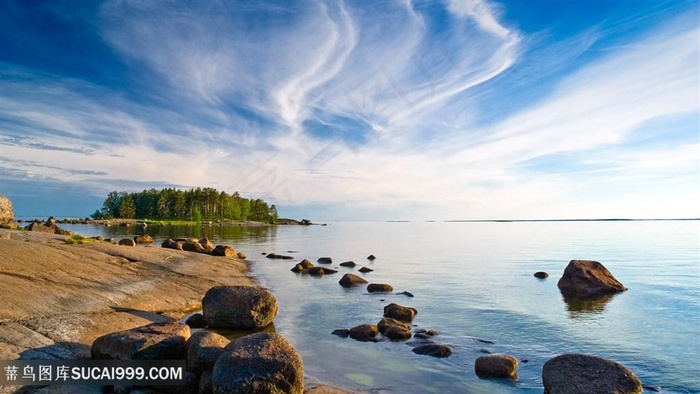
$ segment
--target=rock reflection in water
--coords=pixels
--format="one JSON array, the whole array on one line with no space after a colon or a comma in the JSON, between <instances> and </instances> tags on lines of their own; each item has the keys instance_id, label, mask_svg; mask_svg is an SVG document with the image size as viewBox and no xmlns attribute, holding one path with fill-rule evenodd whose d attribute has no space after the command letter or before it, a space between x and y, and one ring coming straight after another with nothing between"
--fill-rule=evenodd
<instances>
[{"instance_id":1,"label":"rock reflection in water","mask_svg":"<svg viewBox=\"0 0 700 394\"><path fill-rule=\"evenodd\" d=\"M597 314L604 312L606 303L607 304L613 297L612 293L608 295L604 295L600 297L592 299L568 298L563 298L566 308L569 313L569 317L574 318L582 316L582 315Z\"/></svg>"}]
</instances>

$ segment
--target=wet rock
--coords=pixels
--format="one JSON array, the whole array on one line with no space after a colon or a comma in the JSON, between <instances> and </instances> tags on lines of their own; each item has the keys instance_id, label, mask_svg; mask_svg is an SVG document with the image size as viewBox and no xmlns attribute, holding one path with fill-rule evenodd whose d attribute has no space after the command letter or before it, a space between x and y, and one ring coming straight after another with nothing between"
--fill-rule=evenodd
<instances>
[{"instance_id":1,"label":"wet rock","mask_svg":"<svg viewBox=\"0 0 700 394\"><path fill-rule=\"evenodd\" d=\"M207 325L213 328L229 328L243 330L250 330L259 329L272 323L278 311L278 302L270 292L255 286L217 286L208 290L202 302L203 314Z\"/></svg>"},{"instance_id":2,"label":"wet rock","mask_svg":"<svg viewBox=\"0 0 700 394\"><path fill-rule=\"evenodd\" d=\"M353 287L361 284L368 283L366 280L354 274L348 273L347 273L340 279L339 284L344 287L348 288L349 287Z\"/></svg>"},{"instance_id":3,"label":"wet rock","mask_svg":"<svg viewBox=\"0 0 700 394\"><path fill-rule=\"evenodd\" d=\"M354 339L360 341L376 341L376 337L379 332L377 326L369 324L362 324L349 329L349 336Z\"/></svg>"},{"instance_id":4,"label":"wet rock","mask_svg":"<svg viewBox=\"0 0 700 394\"><path fill-rule=\"evenodd\" d=\"M301 357L286 339L275 333L256 333L239 339L227 345L223 352L217 360L212 371L212 383L214 393L280 393L303 394L303 366Z\"/></svg>"},{"instance_id":5,"label":"wet rock","mask_svg":"<svg viewBox=\"0 0 700 394\"><path fill-rule=\"evenodd\" d=\"M354 261L349 261L338 264L340 265L340 266L353 268L354 267L357 265Z\"/></svg>"},{"instance_id":6,"label":"wet rock","mask_svg":"<svg viewBox=\"0 0 700 394\"><path fill-rule=\"evenodd\" d=\"M350 333L350 330L346 329L337 329L332 332L332 335L335 335L343 337L348 337Z\"/></svg>"},{"instance_id":7,"label":"wet rock","mask_svg":"<svg viewBox=\"0 0 700 394\"><path fill-rule=\"evenodd\" d=\"M223 336L212 332L204 331L200 331L193 334L188 340L186 344L186 352L187 370L199 374L203 371L212 369L216 361L230 341Z\"/></svg>"},{"instance_id":8,"label":"wet rock","mask_svg":"<svg viewBox=\"0 0 700 394\"><path fill-rule=\"evenodd\" d=\"M590 393L613 394L635 394L642 393L643 389L640 381L633 372L622 365L613 361L590 355L578 354L565 354L550 359L544 364L542 372L542 379L546 394L586 394Z\"/></svg>"},{"instance_id":9,"label":"wet rock","mask_svg":"<svg viewBox=\"0 0 700 394\"><path fill-rule=\"evenodd\" d=\"M311 261L307 259L304 259L298 264L301 265L303 269L309 269L314 267L314 265Z\"/></svg>"},{"instance_id":10,"label":"wet rock","mask_svg":"<svg viewBox=\"0 0 700 394\"><path fill-rule=\"evenodd\" d=\"M419 346L413 348L412 351L417 354L422 355L426 355L438 358L442 358L449 357L452 353L451 348L447 346L433 343L423 345Z\"/></svg>"},{"instance_id":11,"label":"wet rock","mask_svg":"<svg viewBox=\"0 0 700 394\"><path fill-rule=\"evenodd\" d=\"M417 314L417 310L414 308L403 306L393 303L392 303L384 307L384 317L389 317L407 323L411 323Z\"/></svg>"},{"instance_id":12,"label":"wet rock","mask_svg":"<svg viewBox=\"0 0 700 394\"><path fill-rule=\"evenodd\" d=\"M380 333L386 337L392 340L405 340L410 339L412 335L410 326L405 323L392 318L388 318L384 317L377 325L377 327Z\"/></svg>"},{"instance_id":13,"label":"wet rock","mask_svg":"<svg viewBox=\"0 0 700 394\"><path fill-rule=\"evenodd\" d=\"M517 379L517 374L518 360L514 357L510 355L497 355L489 355L478 357L475 363L475 373L481 378L504 378Z\"/></svg>"},{"instance_id":14,"label":"wet rock","mask_svg":"<svg viewBox=\"0 0 700 394\"><path fill-rule=\"evenodd\" d=\"M186 320L185 324L192 328L202 328L206 327L206 323L202 314L200 313L195 313L192 315Z\"/></svg>"},{"instance_id":15,"label":"wet rock","mask_svg":"<svg viewBox=\"0 0 700 394\"><path fill-rule=\"evenodd\" d=\"M186 341L190 336L190 327L180 322L166 322L164 323L153 323L148 325L104 335L94 340L91 349L91 355L93 359L100 360L171 360L184 358Z\"/></svg>"},{"instance_id":16,"label":"wet rock","mask_svg":"<svg viewBox=\"0 0 700 394\"><path fill-rule=\"evenodd\" d=\"M234 248L231 247L226 245L216 245L211 252L212 256L218 256L225 257L236 258L239 256L238 255Z\"/></svg>"},{"instance_id":17,"label":"wet rock","mask_svg":"<svg viewBox=\"0 0 700 394\"><path fill-rule=\"evenodd\" d=\"M549 276L548 273L541 271L537 271L539 272L534 273L534 277L538 278L539 279L544 279L548 277Z\"/></svg>"},{"instance_id":18,"label":"wet rock","mask_svg":"<svg viewBox=\"0 0 700 394\"><path fill-rule=\"evenodd\" d=\"M393 291L393 287L391 285L385 284L376 284L372 283L367 286L367 291L371 293L376 292L389 292Z\"/></svg>"},{"instance_id":19,"label":"wet rock","mask_svg":"<svg viewBox=\"0 0 700 394\"><path fill-rule=\"evenodd\" d=\"M164 248L168 248L178 250L183 250L183 242L179 242L172 239L173 238L169 238L162 242L161 247Z\"/></svg>"},{"instance_id":20,"label":"wet rock","mask_svg":"<svg viewBox=\"0 0 700 394\"><path fill-rule=\"evenodd\" d=\"M145 235L139 235L134 237L134 240L136 244L151 244L154 242L151 236L147 234L143 234Z\"/></svg>"},{"instance_id":21,"label":"wet rock","mask_svg":"<svg viewBox=\"0 0 700 394\"><path fill-rule=\"evenodd\" d=\"M367 258L368 260L372 261L376 259L376 257L374 255L370 254Z\"/></svg>"},{"instance_id":22,"label":"wet rock","mask_svg":"<svg viewBox=\"0 0 700 394\"><path fill-rule=\"evenodd\" d=\"M317 263L322 264L332 264L332 258L330 257L320 257L317 261Z\"/></svg>"},{"instance_id":23,"label":"wet rock","mask_svg":"<svg viewBox=\"0 0 700 394\"><path fill-rule=\"evenodd\" d=\"M572 260L569 264L558 282L558 286L562 294L566 298L578 298L585 299L596 298L604 295L617 293L627 290L602 264L596 261L586 260Z\"/></svg>"},{"instance_id":24,"label":"wet rock","mask_svg":"<svg viewBox=\"0 0 700 394\"><path fill-rule=\"evenodd\" d=\"M402 291L404 292L397 293L397 295L406 295L408 297L413 298L414 296L413 294L407 291Z\"/></svg>"},{"instance_id":25,"label":"wet rock","mask_svg":"<svg viewBox=\"0 0 700 394\"><path fill-rule=\"evenodd\" d=\"M15 229L18 227L18 223L14 219L14 215L12 202L6 197L0 194L0 228Z\"/></svg>"},{"instance_id":26,"label":"wet rock","mask_svg":"<svg viewBox=\"0 0 700 394\"><path fill-rule=\"evenodd\" d=\"M240 259L246 259L247 257L244 253L240 252L237 252L237 258Z\"/></svg>"},{"instance_id":27,"label":"wet rock","mask_svg":"<svg viewBox=\"0 0 700 394\"><path fill-rule=\"evenodd\" d=\"M305 272L312 276L321 276L325 274L326 272L326 270L322 267L314 267L307 270Z\"/></svg>"},{"instance_id":28,"label":"wet rock","mask_svg":"<svg viewBox=\"0 0 700 394\"><path fill-rule=\"evenodd\" d=\"M303 271L304 271L304 269L301 264L297 264L290 270L293 272L299 273Z\"/></svg>"},{"instance_id":29,"label":"wet rock","mask_svg":"<svg viewBox=\"0 0 700 394\"><path fill-rule=\"evenodd\" d=\"M364 267L361 267L358 271L362 273L366 273L371 272L374 270L367 267L363 266Z\"/></svg>"},{"instance_id":30,"label":"wet rock","mask_svg":"<svg viewBox=\"0 0 700 394\"><path fill-rule=\"evenodd\" d=\"M124 246L136 246L136 242L132 239L129 239L125 238L119 240L118 244Z\"/></svg>"}]
</instances>

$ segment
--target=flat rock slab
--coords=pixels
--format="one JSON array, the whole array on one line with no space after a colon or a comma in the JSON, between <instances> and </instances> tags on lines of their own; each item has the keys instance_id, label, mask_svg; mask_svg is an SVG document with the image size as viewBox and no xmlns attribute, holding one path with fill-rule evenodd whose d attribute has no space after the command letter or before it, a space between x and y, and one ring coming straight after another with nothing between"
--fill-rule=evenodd
<instances>
[{"instance_id":1,"label":"flat rock slab","mask_svg":"<svg viewBox=\"0 0 700 394\"><path fill-rule=\"evenodd\" d=\"M546 394L638 394L643 392L642 384L633 372L622 365L613 361L590 355L578 354L564 354L551 359L544 364L542 372L542 379Z\"/></svg>"},{"instance_id":2,"label":"flat rock slab","mask_svg":"<svg viewBox=\"0 0 700 394\"><path fill-rule=\"evenodd\" d=\"M157 323L104 335L95 340L91 348L92 359L109 360L163 360L182 359L185 355L185 346L190 334L189 326L178 322L168 322L164 323Z\"/></svg>"}]
</instances>

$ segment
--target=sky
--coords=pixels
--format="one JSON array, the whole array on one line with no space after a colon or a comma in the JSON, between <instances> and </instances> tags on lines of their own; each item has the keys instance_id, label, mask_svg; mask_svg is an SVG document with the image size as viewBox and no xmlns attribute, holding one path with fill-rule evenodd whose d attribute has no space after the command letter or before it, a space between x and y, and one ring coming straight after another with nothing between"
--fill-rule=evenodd
<instances>
[{"instance_id":1,"label":"sky","mask_svg":"<svg viewBox=\"0 0 700 394\"><path fill-rule=\"evenodd\" d=\"M138 192L144 189L208 187L274 203L283 217L336 220L562 219L567 218L700 218L700 47L700 3L696 0L588 0L282 1L0 0L0 193L12 199L17 217L85 217L101 207L108 191Z\"/></svg>"}]
</instances>

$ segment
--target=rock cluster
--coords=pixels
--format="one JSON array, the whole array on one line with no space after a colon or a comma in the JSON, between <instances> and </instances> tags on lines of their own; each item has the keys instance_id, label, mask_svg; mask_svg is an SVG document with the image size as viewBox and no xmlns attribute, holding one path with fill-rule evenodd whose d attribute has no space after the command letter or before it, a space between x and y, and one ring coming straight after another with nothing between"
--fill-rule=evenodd
<instances>
[{"instance_id":1,"label":"rock cluster","mask_svg":"<svg viewBox=\"0 0 700 394\"><path fill-rule=\"evenodd\" d=\"M242 253L238 252L232 247L225 245L217 245L216 248L206 236L199 239L193 238L177 238L175 239L169 238L162 242L161 247L165 248L188 251L212 255L213 256L217 256L234 258L245 259L246 256Z\"/></svg>"},{"instance_id":2,"label":"rock cluster","mask_svg":"<svg viewBox=\"0 0 700 394\"><path fill-rule=\"evenodd\" d=\"M53 234L64 235L71 235L71 232L60 227L56 224L56 220L52 215L44 222L38 221L34 221L24 228L29 231L34 231Z\"/></svg>"}]
</instances>

